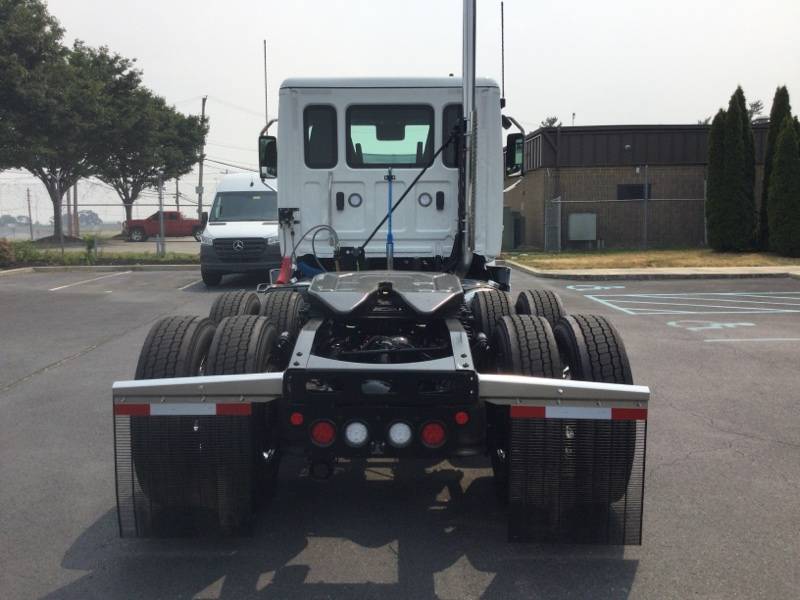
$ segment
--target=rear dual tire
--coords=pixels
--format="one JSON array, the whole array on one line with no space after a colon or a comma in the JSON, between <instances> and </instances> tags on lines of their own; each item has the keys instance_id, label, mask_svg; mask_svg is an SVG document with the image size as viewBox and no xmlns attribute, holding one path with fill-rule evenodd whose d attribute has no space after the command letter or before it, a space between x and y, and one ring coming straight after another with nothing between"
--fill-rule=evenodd
<instances>
[{"instance_id":1,"label":"rear dual tire","mask_svg":"<svg viewBox=\"0 0 800 600\"><path fill-rule=\"evenodd\" d=\"M226 317L245 315L258 315L261 309L260 299L256 293L243 290L225 292L217 296L212 305L209 314L209 318L214 322L218 324Z\"/></svg>"},{"instance_id":2,"label":"rear dual tire","mask_svg":"<svg viewBox=\"0 0 800 600\"><path fill-rule=\"evenodd\" d=\"M222 416L200 417L191 416L131 417L131 453L137 481L148 502L141 517L143 530L159 535L172 534L175 520L194 520L198 514L216 513L219 528L226 533L240 531L251 521L255 508L272 494L278 466L275 429L277 421L272 406L254 402L251 417ZM269 371L276 330L268 320L254 315L224 317L217 327L211 319L196 317L168 317L157 322L151 329L142 348L137 366L136 379L145 379L253 373ZM267 452L272 460L266 465L264 459Z\"/></svg>"}]
</instances>

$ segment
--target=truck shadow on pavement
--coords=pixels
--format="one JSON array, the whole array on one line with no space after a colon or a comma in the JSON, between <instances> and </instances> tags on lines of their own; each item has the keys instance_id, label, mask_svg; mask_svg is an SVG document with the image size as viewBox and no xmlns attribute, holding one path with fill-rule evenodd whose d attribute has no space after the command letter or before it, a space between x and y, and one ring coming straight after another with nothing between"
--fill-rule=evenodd
<instances>
[{"instance_id":1,"label":"truck shadow on pavement","mask_svg":"<svg viewBox=\"0 0 800 600\"><path fill-rule=\"evenodd\" d=\"M279 490L268 508L261 514L252 537L231 539L119 540L115 509L90 526L66 552L61 567L90 573L45 597L50 599L171 598L269 599L342 598L418 599L439 598L627 598L636 573L638 561L624 559L622 547L516 544L506 542L506 512L495 497L491 475L485 470L453 468L449 463L400 462L387 467L346 462L332 479L322 483L298 474L300 463L295 459L283 462Z\"/></svg>"}]
</instances>

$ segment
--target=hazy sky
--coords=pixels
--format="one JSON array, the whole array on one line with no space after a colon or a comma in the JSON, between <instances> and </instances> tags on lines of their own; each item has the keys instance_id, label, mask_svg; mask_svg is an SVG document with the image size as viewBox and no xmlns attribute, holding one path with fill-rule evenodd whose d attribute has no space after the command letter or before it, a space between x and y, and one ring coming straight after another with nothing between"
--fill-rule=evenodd
<instances>
[{"instance_id":1,"label":"hazy sky","mask_svg":"<svg viewBox=\"0 0 800 600\"><path fill-rule=\"evenodd\" d=\"M268 40L271 115L276 116L278 83L290 76L459 75L461 70L461 0L312 0L304 1L49 0L50 10L64 25L68 41L78 37L91 45L105 45L126 56L136 58L147 85L183 112L200 113L200 96L209 95L207 110L211 123L207 156L245 166L256 166L255 139L264 122L262 39ZM788 84L797 112L800 100L800 0L605 0L505 0L507 111L532 130L547 115L558 115L568 126L575 111L577 124L693 123L723 107L737 84L742 85L749 100L763 99L768 113L776 85ZM500 79L500 0L478 0L478 75ZM17 174L0 174L0 211L19 213L27 184L40 205L40 220L46 222L50 205L40 185ZM100 187L84 184L80 196L82 202L118 202ZM206 199L219 176L222 168L207 168ZM184 192L193 191L198 179L191 173L180 182ZM122 210L98 210L102 216L117 220ZM143 216L154 209L141 208Z\"/></svg>"}]
</instances>

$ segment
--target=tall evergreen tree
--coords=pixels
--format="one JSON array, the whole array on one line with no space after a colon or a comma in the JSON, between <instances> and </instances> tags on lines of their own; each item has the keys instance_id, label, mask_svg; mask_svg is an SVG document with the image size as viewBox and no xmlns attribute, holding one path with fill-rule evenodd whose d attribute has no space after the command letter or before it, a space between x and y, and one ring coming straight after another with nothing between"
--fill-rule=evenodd
<instances>
[{"instance_id":1,"label":"tall evergreen tree","mask_svg":"<svg viewBox=\"0 0 800 600\"><path fill-rule=\"evenodd\" d=\"M724 217L724 238L721 242L721 249L728 251L744 251L751 247L755 231L755 211L749 200L747 192L746 155L741 108L738 99L733 95L730 100L725 120L724 157L724 172L725 176L723 205Z\"/></svg>"},{"instance_id":2,"label":"tall evergreen tree","mask_svg":"<svg viewBox=\"0 0 800 600\"><path fill-rule=\"evenodd\" d=\"M708 148L708 165L706 199L706 217L708 240L709 245L716 250L721 250L725 236L724 209L725 187L724 157L725 131L726 113L721 108L714 118L710 130Z\"/></svg>"},{"instance_id":3,"label":"tall evergreen tree","mask_svg":"<svg viewBox=\"0 0 800 600\"><path fill-rule=\"evenodd\" d=\"M739 85L734 93L734 97L738 103L740 112L742 116L743 138L745 153L745 172L747 200L748 205L751 205L754 213L754 221L757 222L758 216L755 199L755 150L754 137L750 117L750 111L742 88ZM754 227L754 236L756 235L756 231Z\"/></svg>"},{"instance_id":4,"label":"tall evergreen tree","mask_svg":"<svg viewBox=\"0 0 800 600\"><path fill-rule=\"evenodd\" d=\"M791 107L787 88L783 85L776 90L770 114L770 124L767 139L763 185L761 199L759 226L759 247L764 250L769 249L769 231L768 220L769 188L774 155L779 132L785 117L791 117Z\"/></svg>"},{"instance_id":5,"label":"tall evergreen tree","mask_svg":"<svg viewBox=\"0 0 800 600\"><path fill-rule=\"evenodd\" d=\"M776 144L769 190L769 211L768 215L770 238L770 248L780 254L796 257L800 256L800 148L794 122L790 117L785 117Z\"/></svg>"}]
</instances>

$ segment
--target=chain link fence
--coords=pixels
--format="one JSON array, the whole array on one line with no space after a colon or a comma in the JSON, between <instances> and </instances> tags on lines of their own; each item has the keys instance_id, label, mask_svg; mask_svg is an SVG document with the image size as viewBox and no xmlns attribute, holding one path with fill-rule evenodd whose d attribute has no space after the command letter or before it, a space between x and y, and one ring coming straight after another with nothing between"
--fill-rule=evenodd
<instances>
[{"instance_id":1,"label":"chain link fence","mask_svg":"<svg viewBox=\"0 0 800 600\"><path fill-rule=\"evenodd\" d=\"M643 166L537 169L526 173L524 180L507 195L506 203L509 208L509 220L515 227L515 235L508 236L507 248L529 247L554 252L560 251L623 248L678 248L701 247L706 244L705 209L705 168L701 166L664 166L654 167Z\"/></svg>"}]
</instances>

